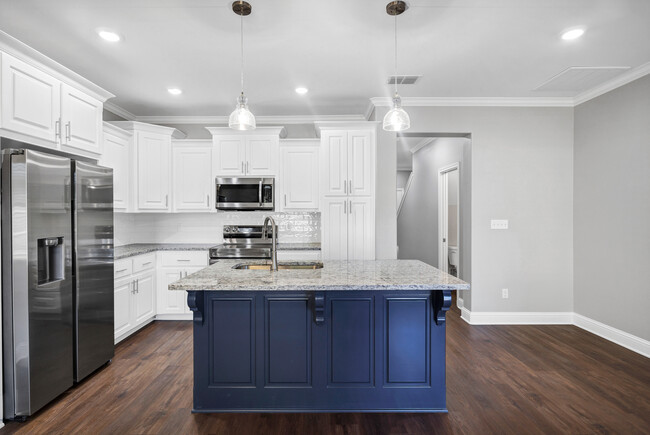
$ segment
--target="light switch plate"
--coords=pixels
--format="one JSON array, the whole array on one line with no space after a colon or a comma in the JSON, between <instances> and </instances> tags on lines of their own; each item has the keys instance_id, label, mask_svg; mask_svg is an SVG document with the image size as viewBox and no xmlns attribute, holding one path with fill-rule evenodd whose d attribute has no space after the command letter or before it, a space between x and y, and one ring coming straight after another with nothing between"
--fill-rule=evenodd
<instances>
[{"instance_id":1,"label":"light switch plate","mask_svg":"<svg viewBox=\"0 0 650 435\"><path fill-rule=\"evenodd\" d=\"M507 220L500 220L494 219L492 220L491 221L491 229L496 230L506 230L508 229L509 221Z\"/></svg>"}]
</instances>

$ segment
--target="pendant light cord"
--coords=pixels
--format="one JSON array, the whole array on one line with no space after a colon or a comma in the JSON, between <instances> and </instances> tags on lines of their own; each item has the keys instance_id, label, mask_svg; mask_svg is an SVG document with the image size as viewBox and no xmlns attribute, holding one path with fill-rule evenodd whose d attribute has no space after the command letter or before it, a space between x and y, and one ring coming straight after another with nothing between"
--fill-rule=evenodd
<instances>
[{"instance_id":1,"label":"pendant light cord","mask_svg":"<svg viewBox=\"0 0 650 435\"><path fill-rule=\"evenodd\" d=\"M394 67L395 73L394 80L395 90L395 94L397 94L397 53L398 49L397 38L397 15L394 15L394 40L395 50Z\"/></svg>"},{"instance_id":2,"label":"pendant light cord","mask_svg":"<svg viewBox=\"0 0 650 435\"><path fill-rule=\"evenodd\" d=\"M240 11L240 39L241 45L240 43L241 51L241 92L243 96L244 90L244 47L243 24L243 11L244 10Z\"/></svg>"}]
</instances>

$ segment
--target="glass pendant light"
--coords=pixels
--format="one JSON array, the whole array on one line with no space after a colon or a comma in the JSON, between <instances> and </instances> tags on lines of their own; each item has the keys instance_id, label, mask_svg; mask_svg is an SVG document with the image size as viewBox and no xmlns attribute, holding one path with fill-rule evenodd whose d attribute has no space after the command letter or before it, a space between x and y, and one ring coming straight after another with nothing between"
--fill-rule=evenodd
<instances>
[{"instance_id":1,"label":"glass pendant light","mask_svg":"<svg viewBox=\"0 0 650 435\"><path fill-rule=\"evenodd\" d=\"M401 106L401 99L397 91L397 16L403 13L407 7L405 1L391 1L386 7L387 13L395 17L394 31L395 45L395 60L394 58L395 73L394 80L395 90L392 109L386 114L383 120L383 129L386 131L402 131L410 128L410 119L408 114Z\"/></svg>"},{"instance_id":2,"label":"glass pendant light","mask_svg":"<svg viewBox=\"0 0 650 435\"><path fill-rule=\"evenodd\" d=\"M229 128L236 130L252 130L256 128L256 121L254 116L248 108L247 99L244 93L244 47L243 24L243 17L249 15L252 11L252 6L248 3L244 1L235 1L232 5L233 12L240 16L241 59L241 93L237 100L237 104L235 109L231 114L229 118Z\"/></svg>"}]
</instances>

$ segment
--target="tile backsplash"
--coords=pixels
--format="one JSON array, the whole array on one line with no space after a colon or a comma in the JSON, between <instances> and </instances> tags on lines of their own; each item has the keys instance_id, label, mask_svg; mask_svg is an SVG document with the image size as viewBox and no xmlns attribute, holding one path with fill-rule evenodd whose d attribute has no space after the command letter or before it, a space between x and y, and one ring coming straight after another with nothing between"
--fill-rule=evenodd
<instances>
[{"instance_id":1,"label":"tile backsplash","mask_svg":"<svg viewBox=\"0 0 650 435\"><path fill-rule=\"evenodd\" d=\"M321 226L320 212L219 212L210 214L204 213L160 214L150 213L115 213L115 245L118 246L135 243L212 243L217 244L223 242L222 232L224 225L262 224L266 216L270 215L274 217L278 226L278 240L282 243L295 243L320 242Z\"/></svg>"}]
</instances>

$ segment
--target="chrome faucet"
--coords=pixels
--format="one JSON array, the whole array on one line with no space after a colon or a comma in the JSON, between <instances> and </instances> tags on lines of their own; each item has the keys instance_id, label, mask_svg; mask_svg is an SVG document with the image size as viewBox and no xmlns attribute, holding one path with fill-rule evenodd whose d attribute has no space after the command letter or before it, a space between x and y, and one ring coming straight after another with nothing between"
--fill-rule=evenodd
<instances>
[{"instance_id":1,"label":"chrome faucet","mask_svg":"<svg viewBox=\"0 0 650 435\"><path fill-rule=\"evenodd\" d=\"M267 216L264 221L263 228L263 237L266 238L268 237L268 230L267 228L270 220L272 227L272 261L271 270L276 271L278 270L277 257L277 242L276 225L274 220L271 216Z\"/></svg>"}]
</instances>

